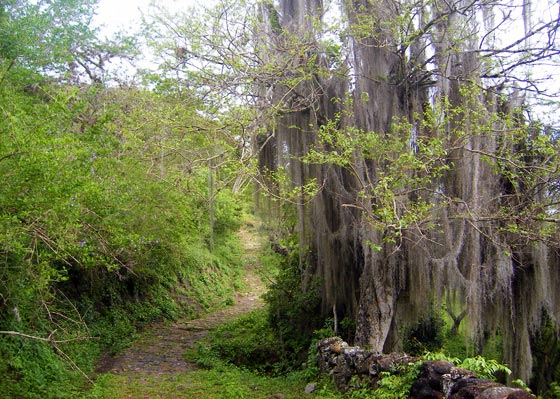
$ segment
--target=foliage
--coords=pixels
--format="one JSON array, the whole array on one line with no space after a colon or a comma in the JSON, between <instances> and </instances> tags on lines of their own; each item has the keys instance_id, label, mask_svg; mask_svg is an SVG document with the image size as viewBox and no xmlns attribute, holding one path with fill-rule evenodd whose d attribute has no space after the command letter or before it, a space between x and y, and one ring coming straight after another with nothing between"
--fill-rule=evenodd
<instances>
[{"instance_id":1,"label":"foliage","mask_svg":"<svg viewBox=\"0 0 560 399\"><path fill-rule=\"evenodd\" d=\"M432 307L426 316L421 318L418 322L407 328L403 334L403 347L404 351L412 355L419 355L426 352L434 352L442 349L445 343L445 322L440 313Z\"/></svg>"},{"instance_id":2,"label":"foliage","mask_svg":"<svg viewBox=\"0 0 560 399\"><path fill-rule=\"evenodd\" d=\"M446 360L454 363L456 367L462 368L473 371L478 376L481 378L493 379L495 380L498 374L502 373L509 376L511 374L511 370L506 366L493 359L488 359L481 356L470 357L462 359L455 357L450 357L447 355L440 352L424 353L424 359L429 360Z\"/></svg>"},{"instance_id":3,"label":"foliage","mask_svg":"<svg viewBox=\"0 0 560 399\"><path fill-rule=\"evenodd\" d=\"M543 243L557 249L559 156L556 132L530 120L508 103L501 87L482 90L480 82L450 71L454 82L465 82L448 98L444 96L415 108L411 97L423 95L412 88L434 86L440 57L450 57L449 66L465 65L450 48L462 49L468 40L452 38L434 47L440 33L451 14L476 16L479 2L432 17L423 11L424 4L401 4L398 18L375 25L380 16L365 7L342 24L348 27L338 40L325 36L328 29L313 15L304 19L304 31L290 32L283 28L273 3L259 2L264 19L246 11L248 2L223 1L216 8L184 20L159 19L150 36L168 58L161 76L148 76L151 91L126 86L106 88L106 63L115 56L130 57L134 52L134 39L101 42L89 24L95 0L7 1L0 3L0 175L4 184L0 188L0 330L31 334L34 338L0 335L1 373L0 389L15 397L72 397L100 350L121 351L137 329L151 322L228 303L238 274L239 250L231 236L239 224L243 198L238 189L247 186L255 163L249 150L252 136L274 129L283 112L314 114L303 126L290 125L287 129L301 136L310 130L318 134L310 152L293 151L285 141L276 143L286 159L272 174L282 196L302 209L291 207L286 216L313 215L305 209L319 194L352 198L343 206L359 209L376 231L381 231L384 242L348 240L355 254L360 245L382 252L384 243L400 245L410 239L436 242L443 228L440 212L469 224L471 242L442 254L441 265L480 246L499 250L511 270L498 270L485 298L500 298L511 293L511 280L532 263L524 261L526 250ZM276 281L267 297L269 317L256 313L230 327L240 332L235 339L224 340L226 332L218 329L213 351L237 365L262 358L263 369L300 367L314 331L325 324L321 317L321 279L313 279L313 255L305 246L307 237L291 235ZM369 47L381 55L385 48L400 56L401 64L371 76L359 70L352 85L366 88L362 75L382 88L388 83L403 90L394 100L411 109L380 130L345 122L360 119L350 99L339 114L323 113L323 94L330 91L329 80L349 72L345 45L353 40L354 48ZM513 67L557 55L551 34L538 54L518 41L505 50L490 51L501 62L491 63L483 78L515 77ZM441 346L441 320L431 315L407 331L416 352ZM328 176L300 176L296 187L291 168L302 159L311 170L342 170L339 193L322 191ZM499 182L487 198L470 189L455 164L468 159L487 175L471 186L483 193L483 180ZM493 361L475 358L462 362L486 375L508 371ZM492 253L482 250L455 267L461 274L472 259L489 259L483 268L490 270ZM545 349L557 345L557 336L545 327L537 340ZM238 396L251 395L225 377L223 395ZM543 19L528 37L554 32L558 25ZM365 105L373 102L375 90L352 94ZM398 393L400 381L386 375L385 385ZM410 23L414 14L436 19ZM427 50L428 61L417 54L417 45ZM385 273L405 280L405 270ZM508 16L495 27L507 30ZM253 110L240 105L244 101L258 106ZM388 46L374 44L382 35ZM266 30L265 18L271 21L272 32ZM485 43L483 38L479 51L488 51ZM346 331L355 327L347 318ZM292 220L284 231L293 232ZM410 229L418 236L404 237ZM453 191L456 182L463 188Z\"/></svg>"},{"instance_id":4,"label":"foliage","mask_svg":"<svg viewBox=\"0 0 560 399\"><path fill-rule=\"evenodd\" d=\"M290 368L299 369L306 359L307 350L311 344L314 332L323 326L325 322L320 315L319 307L320 303L317 282L311 284L306 292L301 289L302 281L302 271L299 266L298 252L294 248L287 257L283 258L277 276L264 297L269 307L269 322L278 336L282 359L288 363ZM296 246L287 246L293 248Z\"/></svg>"},{"instance_id":5,"label":"foliage","mask_svg":"<svg viewBox=\"0 0 560 399\"><path fill-rule=\"evenodd\" d=\"M541 326L533 335L531 340L534 365L533 368L533 377L530 383L532 389L539 394L545 393L550 385L550 396L555 390L559 390L557 385L555 389L551 384L560 381L560 352L558 331L547 313L543 311Z\"/></svg>"},{"instance_id":6,"label":"foliage","mask_svg":"<svg viewBox=\"0 0 560 399\"><path fill-rule=\"evenodd\" d=\"M493 359L487 359L481 356L475 356L477 357L468 358L464 359L456 365L457 367L464 368L475 372L478 377L482 378L495 379L498 373L503 373L506 375L511 375L511 370L506 366Z\"/></svg>"},{"instance_id":7,"label":"foliage","mask_svg":"<svg viewBox=\"0 0 560 399\"><path fill-rule=\"evenodd\" d=\"M245 369L277 375L296 370L301 370L308 377L317 377L314 345L311 345L311 336L294 338L296 333L290 330L283 324L284 332L279 331L277 326L270 323L277 321L268 308L254 311L235 320L224 324L210 333L206 343L199 344L195 351L187 355L200 365L209 368L223 368L225 364L241 367ZM332 330L328 329L328 333L324 332L324 336L332 336ZM318 338L317 331L314 336Z\"/></svg>"},{"instance_id":8,"label":"foliage","mask_svg":"<svg viewBox=\"0 0 560 399\"><path fill-rule=\"evenodd\" d=\"M2 47L0 82L0 175L5 183L0 188L0 330L33 336L30 340L22 336L0 334L0 350L2 357L0 389L16 397L75 397L77 387L83 385L100 351L118 352L133 338L136 330L155 320L177 317L180 311L198 311L223 304L231 296L239 264L239 251L232 234L239 226L241 202L226 184L236 173L234 157L230 157L231 136L219 136L217 127L196 114L195 100L187 95L151 92L133 88L107 88L97 84L76 86L58 75L58 81L39 75L47 70L62 72L70 58L61 56L58 64L49 58L25 58L24 49L31 57L36 49L30 35L46 27L61 34L48 34L40 45L65 47L69 38L83 45L100 45L85 24L89 14L74 1L22 3L22 9L9 2L1 6L0 30L10 25L18 35L11 64L7 48ZM211 165L206 161L211 156L221 162ZM209 184L210 170L215 175L213 188ZM64 25L73 14L77 23ZM84 37L73 29L84 29Z\"/></svg>"},{"instance_id":9,"label":"foliage","mask_svg":"<svg viewBox=\"0 0 560 399\"><path fill-rule=\"evenodd\" d=\"M348 397L355 398L377 398L381 399L392 398L400 398L405 399L409 397L410 390L412 385L417 379L422 361L418 361L390 372L383 372L377 387L358 390L350 393ZM508 375L512 372L505 366L500 364L494 360L485 359L479 356L474 358L468 358L461 361L455 358L451 358L440 353L435 352L433 353L427 353L422 357L426 360L446 360L454 362L457 367L464 368L473 371L481 378L495 379L498 373L505 373Z\"/></svg>"},{"instance_id":10,"label":"foliage","mask_svg":"<svg viewBox=\"0 0 560 399\"><path fill-rule=\"evenodd\" d=\"M336 165L344 168L357 178L360 184L357 203L353 205L367 212L368 222L375 228L385 232L385 241L393 241L402 239L403 229L424 229L430 226L429 222L435 205L424 194L431 189L432 184L444 175L450 166L445 161L447 152L442 141L435 137L419 137L412 143L408 133L416 127L405 120L395 120L393 126L393 134L367 131L351 126L341 128L341 120L349 116L349 110L337 115L319 128L318 135L318 143L302 158L306 163ZM357 157L381 166L376 172L375 178L371 180L362 180L356 167ZM366 204L368 198L375 198L375 205L371 211L367 210Z\"/></svg>"},{"instance_id":11,"label":"foliage","mask_svg":"<svg viewBox=\"0 0 560 399\"><path fill-rule=\"evenodd\" d=\"M208 341L189 354L201 366L213 368L224 368L224 363L275 375L300 369L309 378L317 376L314 345L312 341L334 335L331 327L314 330L314 326L319 326L325 323L320 317L310 318L309 314L318 314L312 307L318 303L316 292L301 293L299 288L300 278L294 254L287 257L282 257L271 252L265 252L260 262L266 262L269 269L277 266L279 268L270 289L264 296L269 306L262 310L254 311L231 322L226 323L210 333ZM306 327L302 329L301 318L309 320ZM291 300L286 302L288 295Z\"/></svg>"},{"instance_id":12,"label":"foliage","mask_svg":"<svg viewBox=\"0 0 560 399\"><path fill-rule=\"evenodd\" d=\"M123 35L117 39L107 39L103 41L96 37L97 32L90 24L98 0L58 0L52 1L40 0L38 1L4 1L0 6L0 84L27 84L29 90L37 90L39 81L57 79L75 83L83 81L98 84L110 78L106 64L116 58L131 59L136 52L136 39Z\"/></svg>"},{"instance_id":13,"label":"foliage","mask_svg":"<svg viewBox=\"0 0 560 399\"><path fill-rule=\"evenodd\" d=\"M412 384L416 381L419 373L420 362L415 363L407 366L395 373L382 373L382 377L379 383L379 387L375 389L373 397L381 399L389 398L402 399L408 398Z\"/></svg>"},{"instance_id":14,"label":"foliage","mask_svg":"<svg viewBox=\"0 0 560 399\"><path fill-rule=\"evenodd\" d=\"M560 385L556 382L552 382L548 390L543 394L542 398L545 399L556 399L560 398Z\"/></svg>"},{"instance_id":15,"label":"foliage","mask_svg":"<svg viewBox=\"0 0 560 399\"><path fill-rule=\"evenodd\" d=\"M381 372L380 379L375 387L364 387L356 389L352 389L343 394L333 392L334 388L325 383L323 387L318 393L319 397L326 398L373 399L391 399L396 398L405 399L409 397L410 389L418 376L420 369L421 362L416 362L408 365L400 367L392 372ZM362 384L356 384L359 386Z\"/></svg>"},{"instance_id":16,"label":"foliage","mask_svg":"<svg viewBox=\"0 0 560 399\"><path fill-rule=\"evenodd\" d=\"M214 358L230 364L248 369L271 373L281 367L282 353L280 349L278 338L268 322L266 310L256 310L233 321L226 323L210 333L208 344L198 348L196 357L199 364L207 367L216 365Z\"/></svg>"},{"instance_id":17,"label":"foliage","mask_svg":"<svg viewBox=\"0 0 560 399\"><path fill-rule=\"evenodd\" d=\"M62 362L58 356L47 343L31 342L22 343L15 340L2 340L0 352L4 360L0 368L3 378L8 380L0 383L4 398L69 398L76 397L83 382L82 377L72 371L68 364ZM12 376L17 376L17 382L12 381Z\"/></svg>"}]
</instances>

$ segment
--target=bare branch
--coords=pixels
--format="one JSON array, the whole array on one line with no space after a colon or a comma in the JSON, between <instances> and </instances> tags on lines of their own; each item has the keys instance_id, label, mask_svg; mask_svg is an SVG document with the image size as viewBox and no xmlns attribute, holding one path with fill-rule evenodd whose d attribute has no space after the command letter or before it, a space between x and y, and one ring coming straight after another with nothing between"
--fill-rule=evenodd
<instances>
[{"instance_id":1,"label":"bare branch","mask_svg":"<svg viewBox=\"0 0 560 399\"><path fill-rule=\"evenodd\" d=\"M78 341L93 340L98 339L95 337L89 337L91 336L83 337L77 337L69 339L58 340L53 338L57 331L55 328L46 338L27 334L15 331L0 331L0 334L5 335L17 336L24 338L48 343L57 345L60 344L64 344Z\"/></svg>"}]
</instances>

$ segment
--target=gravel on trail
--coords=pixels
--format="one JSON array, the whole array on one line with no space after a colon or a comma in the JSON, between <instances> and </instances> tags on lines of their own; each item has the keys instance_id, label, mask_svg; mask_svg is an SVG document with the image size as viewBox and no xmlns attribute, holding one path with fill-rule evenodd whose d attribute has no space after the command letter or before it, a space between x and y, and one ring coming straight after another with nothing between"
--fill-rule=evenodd
<instances>
[{"instance_id":1,"label":"gravel on trail","mask_svg":"<svg viewBox=\"0 0 560 399\"><path fill-rule=\"evenodd\" d=\"M265 290L265 284L257 273L255 261L248 261L244 269L244 290L235 294L235 300L233 305L224 309L209 313L193 320L180 320L173 323L161 323L150 326L146 332L125 351L115 358L107 356L99 361L96 371L100 373L112 373L130 376L151 375L168 375L196 369L197 365L185 359L185 352L195 347L196 343L205 337L210 330L226 322L265 305L261 297ZM255 257L262 244L261 239L252 227L240 229L239 234L245 257Z\"/></svg>"}]
</instances>

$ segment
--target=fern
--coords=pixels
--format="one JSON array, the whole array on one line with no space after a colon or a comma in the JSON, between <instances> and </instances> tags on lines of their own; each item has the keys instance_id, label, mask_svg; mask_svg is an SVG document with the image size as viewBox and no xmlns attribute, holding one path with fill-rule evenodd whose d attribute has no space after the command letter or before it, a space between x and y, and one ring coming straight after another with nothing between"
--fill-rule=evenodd
<instances>
[{"instance_id":1,"label":"fern","mask_svg":"<svg viewBox=\"0 0 560 399\"><path fill-rule=\"evenodd\" d=\"M461 361L457 366L466 369L470 370L477 374L481 378L495 379L495 373L502 372L510 376L511 370L506 366L500 363L493 359L486 359L481 356L477 356L472 358L467 358Z\"/></svg>"}]
</instances>

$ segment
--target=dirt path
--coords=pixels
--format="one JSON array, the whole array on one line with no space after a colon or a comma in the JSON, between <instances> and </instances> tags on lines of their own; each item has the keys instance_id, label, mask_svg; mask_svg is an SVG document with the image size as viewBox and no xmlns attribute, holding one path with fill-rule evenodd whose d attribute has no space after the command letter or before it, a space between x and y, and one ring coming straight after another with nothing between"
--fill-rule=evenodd
<instances>
[{"instance_id":1,"label":"dirt path","mask_svg":"<svg viewBox=\"0 0 560 399\"><path fill-rule=\"evenodd\" d=\"M250 226L239 231L241 243L245 251L244 290L236 294L234 305L225 309L208 314L198 319L187 321L181 320L171 324L155 325L118 358L110 360L99 366L100 371L128 376L155 375L169 375L195 369L196 365L187 361L184 356L187 350L194 347L197 342L206 336L211 329L242 314L263 306L261 296L265 290L265 285L257 274L256 256L261 247L262 240L255 231L254 227Z\"/></svg>"}]
</instances>

